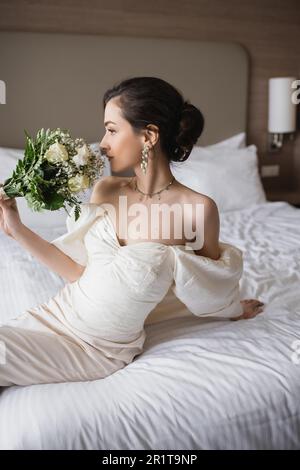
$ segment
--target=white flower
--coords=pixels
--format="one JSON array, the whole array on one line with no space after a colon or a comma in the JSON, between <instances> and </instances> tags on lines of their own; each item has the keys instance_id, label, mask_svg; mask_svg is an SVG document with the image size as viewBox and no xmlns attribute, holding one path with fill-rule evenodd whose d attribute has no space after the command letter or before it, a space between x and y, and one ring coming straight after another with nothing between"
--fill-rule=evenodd
<instances>
[{"instance_id":1,"label":"white flower","mask_svg":"<svg viewBox=\"0 0 300 470\"><path fill-rule=\"evenodd\" d=\"M85 144L80 147L76 147L77 153L73 158L73 160L77 166L78 167L81 165L85 165L88 163L90 155L90 151L86 144Z\"/></svg>"},{"instance_id":2,"label":"white flower","mask_svg":"<svg viewBox=\"0 0 300 470\"><path fill-rule=\"evenodd\" d=\"M88 177L89 176L77 174L76 176L69 178L68 182L68 186L71 192L77 193L78 192L85 189L89 188L90 184L90 181Z\"/></svg>"},{"instance_id":3,"label":"white flower","mask_svg":"<svg viewBox=\"0 0 300 470\"><path fill-rule=\"evenodd\" d=\"M56 163L68 160L69 158L68 153L65 146L57 142L55 142L55 143L51 145L47 151L46 151L44 156L48 161L52 163Z\"/></svg>"}]
</instances>

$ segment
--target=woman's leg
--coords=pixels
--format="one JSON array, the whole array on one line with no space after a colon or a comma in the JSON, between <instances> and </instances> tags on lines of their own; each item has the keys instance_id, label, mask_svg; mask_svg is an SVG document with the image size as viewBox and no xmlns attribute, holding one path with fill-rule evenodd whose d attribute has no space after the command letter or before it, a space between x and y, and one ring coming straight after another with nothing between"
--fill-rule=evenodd
<instances>
[{"instance_id":1,"label":"woman's leg","mask_svg":"<svg viewBox=\"0 0 300 470\"><path fill-rule=\"evenodd\" d=\"M93 353L89 354L81 345L76 343L73 339L63 335L48 333L12 326L0 326L0 386L23 385L64 382L96 380L107 376L122 368L127 364L123 361L107 357L100 351L93 349Z\"/></svg>"}]
</instances>

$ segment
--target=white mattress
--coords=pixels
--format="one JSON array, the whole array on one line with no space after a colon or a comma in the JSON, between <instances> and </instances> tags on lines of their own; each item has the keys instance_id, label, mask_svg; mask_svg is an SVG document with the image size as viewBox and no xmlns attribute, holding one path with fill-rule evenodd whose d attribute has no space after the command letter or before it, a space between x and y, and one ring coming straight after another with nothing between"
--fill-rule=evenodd
<instances>
[{"instance_id":1,"label":"white mattress","mask_svg":"<svg viewBox=\"0 0 300 470\"><path fill-rule=\"evenodd\" d=\"M193 317L172 319L145 327L146 334L145 351L125 368L102 380L87 382L51 384L4 388L0 395L0 449L244 449L300 449L300 366L292 343L300 338L300 210L282 202L270 202L245 209L221 214L221 240L237 245L244 253L244 273L241 282L242 298L258 297L266 303L264 312L253 319L234 322ZM0 274L1 296L0 322L21 314L26 308L34 306L56 293L63 281L35 260L12 240L0 233ZM44 238L51 240L65 231L65 226L52 230L36 229Z\"/></svg>"}]
</instances>

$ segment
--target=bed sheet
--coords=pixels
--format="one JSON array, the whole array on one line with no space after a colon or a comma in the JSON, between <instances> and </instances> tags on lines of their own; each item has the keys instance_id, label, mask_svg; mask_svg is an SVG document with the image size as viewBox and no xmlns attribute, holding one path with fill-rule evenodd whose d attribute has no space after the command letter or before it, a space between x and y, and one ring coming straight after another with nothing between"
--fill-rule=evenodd
<instances>
[{"instance_id":1,"label":"bed sheet","mask_svg":"<svg viewBox=\"0 0 300 470\"><path fill-rule=\"evenodd\" d=\"M253 319L234 322L194 317L177 318L146 326L146 338L144 352L125 368L102 380L86 382L36 385L4 388L0 394L0 449L251 449L300 449L300 335L300 210L284 202L268 202L244 209L220 214L221 222L220 240L237 245L244 252L244 272L240 283L242 298L256 297L266 302L264 312ZM0 323L17 315L54 295L64 281L35 260L12 240L0 233L0 274L1 296ZM62 227L35 230L50 241L64 231Z\"/></svg>"}]
</instances>

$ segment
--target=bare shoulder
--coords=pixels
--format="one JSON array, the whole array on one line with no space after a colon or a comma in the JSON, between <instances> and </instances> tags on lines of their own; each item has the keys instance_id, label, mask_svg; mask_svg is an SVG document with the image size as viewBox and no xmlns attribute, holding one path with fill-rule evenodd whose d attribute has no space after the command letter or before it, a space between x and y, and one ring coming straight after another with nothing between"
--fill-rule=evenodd
<instances>
[{"instance_id":1,"label":"bare shoulder","mask_svg":"<svg viewBox=\"0 0 300 470\"><path fill-rule=\"evenodd\" d=\"M193 251L198 255L207 257L215 260L219 259L220 253L219 243L220 223L218 207L215 201L207 195L202 194L190 189L186 194L187 202L193 205L193 215L192 226L194 231L202 230L201 228L203 223L203 242L202 247ZM198 220L196 210L194 210L197 204L203 204L204 210L203 215L203 219ZM201 227L198 227L200 223Z\"/></svg>"},{"instance_id":2,"label":"bare shoulder","mask_svg":"<svg viewBox=\"0 0 300 470\"><path fill-rule=\"evenodd\" d=\"M204 194L191 190L192 191L189 196L189 201L194 207L198 204L202 204L204 209L204 222L207 230L209 227L211 231L219 232L219 214L218 207L215 201L210 197ZM193 211L194 215L197 211Z\"/></svg>"},{"instance_id":3,"label":"bare shoulder","mask_svg":"<svg viewBox=\"0 0 300 470\"><path fill-rule=\"evenodd\" d=\"M203 204L204 206L205 213L210 214L214 214L212 213L218 214L218 208L216 203L212 198L207 195L198 192L184 185L181 185L181 190L183 195L183 199L185 203L193 204L194 205L199 204Z\"/></svg>"},{"instance_id":4,"label":"bare shoulder","mask_svg":"<svg viewBox=\"0 0 300 470\"><path fill-rule=\"evenodd\" d=\"M197 203L202 203L204 206L205 217L211 216L210 217L214 216L215 217L219 215L218 207L215 201L210 197L206 195L198 193L194 196L194 202Z\"/></svg>"},{"instance_id":5,"label":"bare shoulder","mask_svg":"<svg viewBox=\"0 0 300 470\"><path fill-rule=\"evenodd\" d=\"M119 189L120 189L122 185L127 184L131 178L121 177L109 175L101 178L94 184L91 197L90 198L90 203L94 203L99 204L104 202L108 202L110 197Z\"/></svg>"}]
</instances>

